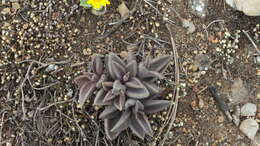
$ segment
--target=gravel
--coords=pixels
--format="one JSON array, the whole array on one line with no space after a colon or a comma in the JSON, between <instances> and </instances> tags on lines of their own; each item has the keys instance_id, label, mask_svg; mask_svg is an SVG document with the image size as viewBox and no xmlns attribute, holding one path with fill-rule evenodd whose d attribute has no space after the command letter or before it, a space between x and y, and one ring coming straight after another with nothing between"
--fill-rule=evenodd
<instances>
[{"instance_id":1,"label":"gravel","mask_svg":"<svg viewBox=\"0 0 260 146\"><path fill-rule=\"evenodd\" d=\"M247 119L243 121L242 122L239 128L246 136L252 140L253 140L259 128L259 126L257 122L256 121L256 120L250 118L248 119Z\"/></svg>"},{"instance_id":2,"label":"gravel","mask_svg":"<svg viewBox=\"0 0 260 146\"><path fill-rule=\"evenodd\" d=\"M246 103L246 104L242 106L241 111L241 116L255 116L256 115L257 107L255 104L251 103Z\"/></svg>"}]
</instances>

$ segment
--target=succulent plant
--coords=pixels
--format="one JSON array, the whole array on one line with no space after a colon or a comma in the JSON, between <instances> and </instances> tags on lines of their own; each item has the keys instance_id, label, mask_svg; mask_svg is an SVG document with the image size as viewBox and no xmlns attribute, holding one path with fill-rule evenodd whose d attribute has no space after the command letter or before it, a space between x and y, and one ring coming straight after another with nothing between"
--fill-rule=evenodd
<instances>
[{"instance_id":1,"label":"succulent plant","mask_svg":"<svg viewBox=\"0 0 260 146\"><path fill-rule=\"evenodd\" d=\"M105 133L108 138L112 140L116 138L120 133L128 128L130 128L135 135L142 139L147 135L151 136L153 135L153 131L149 122L146 114L157 113L170 105L170 101L162 100L158 99L162 90L155 84L155 80L163 78L162 74L169 64L171 56L162 56L155 59L151 59L150 56L146 57L144 61L137 63L136 58L130 50L127 60L123 60L114 53L109 53L102 58L99 54L93 57L91 65L91 71L83 74L75 79L76 84L79 86L79 104L82 106L87 99L94 95L94 91L96 91L94 102L94 105L99 105L105 107L104 111L100 114L99 118L104 120Z\"/></svg>"}]
</instances>

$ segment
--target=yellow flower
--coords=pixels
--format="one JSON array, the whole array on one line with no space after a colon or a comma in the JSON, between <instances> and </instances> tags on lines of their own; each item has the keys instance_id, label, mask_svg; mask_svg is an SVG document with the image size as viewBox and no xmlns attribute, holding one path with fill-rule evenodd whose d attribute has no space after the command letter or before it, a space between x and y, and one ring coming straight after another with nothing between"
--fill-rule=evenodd
<instances>
[{"instance_id":1,"label":"yellow flower","mask_svg":"<svg viewBox=\"0 0 260 146\"><path fill-rule=\"evenodd\" d=\"M87 4L91 5L94 9L99 10L103 7L107 7L105 6L110 4L110 1L108 0L88 0L87 3Z\"/></svg>"}]
</instances>

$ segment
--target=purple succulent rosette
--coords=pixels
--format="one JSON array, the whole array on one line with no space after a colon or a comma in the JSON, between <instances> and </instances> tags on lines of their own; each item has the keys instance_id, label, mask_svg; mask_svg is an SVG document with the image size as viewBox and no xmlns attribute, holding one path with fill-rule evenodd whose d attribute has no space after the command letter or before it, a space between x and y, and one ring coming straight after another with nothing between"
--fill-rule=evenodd
<instances>
[{"instance_id":1,"label":"purple succulent rosette","mask_svg":"<svg viewBox=\"0 0 260 146\"><path fill-rule=\"evenodd\" d=\"M130 51L127 60L122 60L120 57L113 53L109 53L104 57L97 55L92 58L91 68L91 72L87 72L75 79L75 81L79 88L79 105L82 106L86 100L94 95L94 91L96 91L94 102L94 105L104 106L105 108L99 116L100 119L104 120L104 124L106 136L111 140L115 139L120 133L128 128L130 128L135 135L144 140L145 135L153 136L153 131L146 115L158 112L168 107L171 103L170 101L158 99L160 93L163 90L156 85L155 80L164 78L163 74L170 62L172 56L166 55L153 59L148 56L141 62L139 64L134 56Z\"/></svg>"}]
</instances>

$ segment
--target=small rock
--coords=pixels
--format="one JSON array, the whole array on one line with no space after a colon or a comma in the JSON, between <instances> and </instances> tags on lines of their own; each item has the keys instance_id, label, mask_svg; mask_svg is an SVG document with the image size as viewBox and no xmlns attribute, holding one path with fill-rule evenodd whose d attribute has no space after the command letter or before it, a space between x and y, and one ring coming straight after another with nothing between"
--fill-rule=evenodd
<instances>
[{"instance_id":1,"label":"small rock","mask_svg":"<svg viewBox=\"0 0 260 146\"><path fill-rule=\"evenodd\" d=\"M129 16L130 12L128 8L127 7L124 2L122 3L118 6L118 9L117 9L120 14L122 18Z\"/></svg>"},{"instance_id":2,"label":"small rock","mask_svg":"<svg viewBox=\"0 0 260 146\"><path fill-rule=\"evenodd\" d=\"M19 3L18 2L14 2L13 4L12 2L12 7L13 11L16 11L21 8Z\"/></svg>"},{"instance_id":3,"label":"small rock","mask_svg":"<svg viewBox=\"0 0 260 146\"><path fill-rule=\"evenodd\" d=\"M208 1L206 0L189 0L189 2L190 6L193 11L194 14L202 18L204 18L206 16L207 10L207 5Z\"/></svg>"},{"instance_id":4,"label":"small rock","mask_svg":"<svg viewBox=\"0 0 260 146\"><path fill-rule=\"evenodd\" d=\"M259 126L257 122L253 119L249 118L250 119L247 119L241 122L241 124L239 128L247 137L253 140L259 128Z\"/></svg>"},{"instance_id":5,"label":"small rock","mask_svg":"<svg viewBox=\"0 0 260 146\"><path fill-rule=\"evenodd\" d=\"M121 51L123 52L119 52L121 53L119 54L122 58L126 59L128 56L128 52L126 51Z\"/></svg>"},{"instance_id":6,"label":"small rock","mask_svg":"<svg viewBox=\"0 0 260 146\"><path fill-rule=\"evenodd\" d=\"M186 19L182 19L182 26L187 29L187 34L189 34L193 33L196 29L196 28L192 21L190 21Z\"/></svg>"},{"instance_id":7,"label":"small rock","mask_svg":"<svg viewBox=\"0 0 260 146\"><path fill-rule=\"evenodd\" d=\"M223 116L219 116L218 118L218 122L221 123L223 123L225 121L225 117Z\"/></svg>"},{"instance_id":8,"label":"small rock","mask_svg":"<svg viewBox=\"0 0 260 146\"><path fill-rule=\"evenodd\" d=\"M256 115L256 111L257 109L256 105L251 103L246 103L248 104L243 105L241 109L241 116L255 116Z\"/></svg>"},{"instance_id":9,"label":"small rock","mask_svg":"<svg viewBox=\"0 0 260 146\"><path fill-rule=\"evenodd\" d=\"M204 71L209 69L210 63L210 58L206 55L202 54L198 54L195 58L194 63L194 68L196 68L200 70L200 71Z\"/></svg>"},{"instance_id":10,"label":"small rock","mask_svg":"<svg viewBox=\"0 0 260 146\"><path fill-rule=\"evenodd\" d=\"M198 105L201 110L204 106L205 105L203 100L200 98L199 101Z\"/></svg>"},{"instance_id":11,"label":"small rock","mask_svg":"<svg viewBox=\"0 0 260 146\"><path fill-rule=\"evenodd\" d=\"M51 72L58 69L58 66L54 64L50 64L45 70L47 72Z\"/></svg>"},{"instance_id":12,"label":"small rock","mask_svg":"<svg viewBox=\"0 0 260 146\"><path fill-rule=\"evenodd\" d=\"M260 130L256 135L254 140L257 145L260 146Z\"/></svg>"},{"instance_id":13,"label":"small rock","mask_svg":"<svg viewBox=\"0 0 260 146\"><path fill-rule=\"evenodd\" d=\"M11 9L9 8L4 8L1 12L1 14L6 15L6 14L10 14L11 13Z\"/></svg>"},{"instance_id":14,"label":"small rock","mask_svg":"<svg viewBox=\"0 0 260 146\"><path fill-rule=\"evenodd\" d=\"M225 0L227 4L228 4L235 9L240 11L245 12L243 13L249 16L260 16L260 9L259 4L260 6L260 1L258 0Z\"/></svg>"},{"instance_id":15,"label":"small rock","mask_svg":"<svg viewBox=\"0 0 260 146\"><path fill-rule=\"evenodd\" d=\"M237 104L247 100L248 96L248 92L244 85L243 80L239 78L235 80L231 88L231 92L230 101L232 105Z\"/></svg>"},{"instance_id":16,"label":"small rock","mask_svg":"<svg viewBox=\"0 0 260 146\"><path fill-rule=\"evenodd\" d=\"M256 64L260 64L260 55L256 55L254 58L254 63Z\"/></svg>"}]
</instances>

